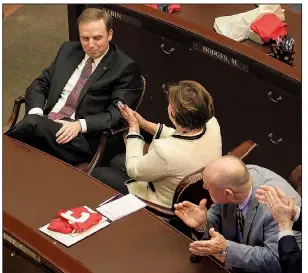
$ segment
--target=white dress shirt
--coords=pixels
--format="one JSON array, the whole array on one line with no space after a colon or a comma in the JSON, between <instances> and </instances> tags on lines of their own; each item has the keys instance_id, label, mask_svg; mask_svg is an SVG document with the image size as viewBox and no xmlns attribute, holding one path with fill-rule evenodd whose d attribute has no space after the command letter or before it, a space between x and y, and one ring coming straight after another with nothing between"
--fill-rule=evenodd
<instances>
[{"instance_id":1,"label":"white dress shirt","mask_svg":"<svg viewBox=\"0 0 308 273\"><path fill-rule=\"evenodd\" d=\"M53 108L51 112L54 112L58 113L62 108L65 104L69 95L75 86L81 75L81 73L89 57L86 53L85 56L74 71L73 73L64 87L61 93L61 95L58 101ZM92 64L92 74L98 65L100 62L107 53L109 49L109 47L108 47L105 53L100 57L93 59L94 61ZM28 113L29 114L37 114L43 116L43 109L36 107L31 109ZM79 120L81 127L81 132L84 133L87 131L87 127L85 119L79 119ZM75 111L71 116L70 118L74 120L75 120Z\"/></svg>"}]
</instances>

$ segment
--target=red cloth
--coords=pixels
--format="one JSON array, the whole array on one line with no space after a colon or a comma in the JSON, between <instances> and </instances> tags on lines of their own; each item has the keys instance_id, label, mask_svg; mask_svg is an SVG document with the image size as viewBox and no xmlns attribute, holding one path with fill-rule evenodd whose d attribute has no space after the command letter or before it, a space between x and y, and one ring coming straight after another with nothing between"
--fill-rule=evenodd
<instances>
[{"instance_id":1,"label":"red cloth","mask_svg":"<svg viewBox=\"0 0 308 273\"><path fill-rule=\"evenodd\" d=\"M57 212L58 219L53 219L48 227L49 231L50 230L66 234L76 232L82 232L90 228L100 222L102 215L96 212L89 211L86 207L78 207L68 210L61 210Z\"/></svg>"},{"instance_id":2,"label":"red cloth","mask_svg":"<svg viewBox=\"0 0 308 273\"><path fill-rule=\"evenodd\" d=\"M260 36L264 42L269 42L270 39L276 40L278 36L283 36L287 35L287 25L285 22L281 22L274 14L264 14L264 15L256 20L251 24L250 28Z\"/></svg>"},{"instance_id":3,"label":"red cloth","mask_svg":"<svg viewBox=\"0 0 308 273\"><path fill-rule=\"evenodd\" d=\"M68 234L73 232L73 229L69 223L65 220L61 218L57 218L59 219L53 219L50 224L49 223L48 229L53 231L58 232L65 234Z\"/></svg>"},{"instance_id":4,"label":"red cloth","mask_svg":"<svg viewBox=\"0 0 308 273\"><path fill-rule=\"evenodd\" d=\"M175 11L180 11L181 9L179 4L169 4L168 7L168 13L173 13ZM148 6L158 10L159 8L159 4L146 4L146 6Z\"/></svg>"},{"instance_id":5,"label":"red cloth","mask_svg":"<svg viewBox=\"0 0 308 273\"><path fill-rule=\"evenodd\" d=\"M145 5L155 9L158 9L158 4L147 4Z\"/></svg>"},{"instance_id":6,"label":"red cloth","mask_svg":"<svg viewBox=\"0 0 308 273\"><path fill-rule=\"evenodd\" d=\"M171 13L174 11L180 11L181 9L179 4L169 4L169 7L168 12Z\"/></svg>"}]
</instances>

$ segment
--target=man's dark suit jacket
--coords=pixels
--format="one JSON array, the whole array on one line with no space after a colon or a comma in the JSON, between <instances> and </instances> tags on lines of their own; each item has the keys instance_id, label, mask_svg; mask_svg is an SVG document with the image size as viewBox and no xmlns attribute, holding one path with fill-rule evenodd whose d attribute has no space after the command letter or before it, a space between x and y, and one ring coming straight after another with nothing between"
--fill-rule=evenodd
<instances>
[{"instance_id":1,"label":"man's dark suit jacket","mask_svg":"<svg viewBox=\"0 0 308 273\"><path fill-rule=\"evenodd\" d=\"M297 244L295 237L293 236L288 235L281 238L278 243L279 259L282 270L283 273L298 273L302 272L302 265L301 252Z\"/></svg>"},{"instance_id":2,"label":"man's dark suit jacket","mask_svg":"<svg viewBox=\"0 0 308 273\"><path fill-rule=\"evenodd\" d=\"M93 149L98 145L99 133L106 129L118 127L121 123L121 115L116 104L119 100L133 108L137 107L142 91L142 84L141 75L137 64L114 44L109 44L109 50L88 80L81 91L76 110L75 119L86 119L87 131L85 135ZM85 55L80 42L65 42L60 48L56 57L50 66L44 70L38 78L33 81L26 91L26 114L31 108L38 107L43 109L45 116L51 111L57 102L64 87L74 71Z\"/></svg>"}]
</instances>

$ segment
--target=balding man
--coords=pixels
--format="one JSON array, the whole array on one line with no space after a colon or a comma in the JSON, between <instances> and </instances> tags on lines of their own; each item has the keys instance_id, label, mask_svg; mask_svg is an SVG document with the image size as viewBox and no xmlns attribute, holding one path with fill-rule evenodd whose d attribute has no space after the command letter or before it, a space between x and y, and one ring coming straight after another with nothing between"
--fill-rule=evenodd
<instances>
[{"instance_id":1,"label":"balding man","mask_svg":"<svg viewBox=\"0 0 308 273\"><path fill-rule=\"evenodd\" d=\"M221 261L226 269L236 270L250 272L281 272L278 254L278 227L266 205L259 204L255 196L257 189L262 185L274 186L276 185L285 192L288 197L295 196L295 203L300 206L301 202L301 198L291 186L282 177L267 169L254 165L246 165L238 158L231 156L225 156L213 161L207 165L204 171L204 188L208 190L214 203L208 211L206 207L206 201L204 198L198 206L187 201L175 205L175 212L178 217L182 219L185 224L194 229L193 233L196 237L201 239L190 244L189 250L194 254L200 256L213 255Z\"/></svg>"}]
</instances>

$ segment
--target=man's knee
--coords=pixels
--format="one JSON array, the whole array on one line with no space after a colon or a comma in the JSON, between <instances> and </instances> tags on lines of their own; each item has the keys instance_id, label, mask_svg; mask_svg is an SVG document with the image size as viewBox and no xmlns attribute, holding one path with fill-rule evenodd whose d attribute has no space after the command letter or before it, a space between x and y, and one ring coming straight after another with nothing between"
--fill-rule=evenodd
<instances>
[{"instance_id":1,"label":"man's knee","mask_svg":"<svg viewBox=\"0 0 308 273\"><path fill-rule=\"evenodd\" d=\"M37 115L26 115L23 119L9 130L7 134L10 136L14 136L16 134L29 134L33 133L34 130L37 125L42 117Z\"/></svg>"},{"instance_id":2,"label":"man's knee","mask_svg":"<svg viewBox=\"0 0 308 273\"><path fill-rule=\"evenodd\" d=\"M34 128L45 118L39 115L33 114L30 115L26 115L22 121L20 122L23 122L26 127Z\"/></svg>"},{"instance_id":3,"label":"man's knee","mask_svg":"<svg viewBox=\"0 0 308 273\"><path fill-rule=\"evenodd\" d=\"M31 133L33 136L43 138L50 137L50 135L55 136L58 131L62 126L62 124L54 122L53 120L49 120L46 116L41 116L33 114L34 115L27 115L24 119L25 121L25 125L28 129L28 133Z\"/></svg>"}]
</instances>

